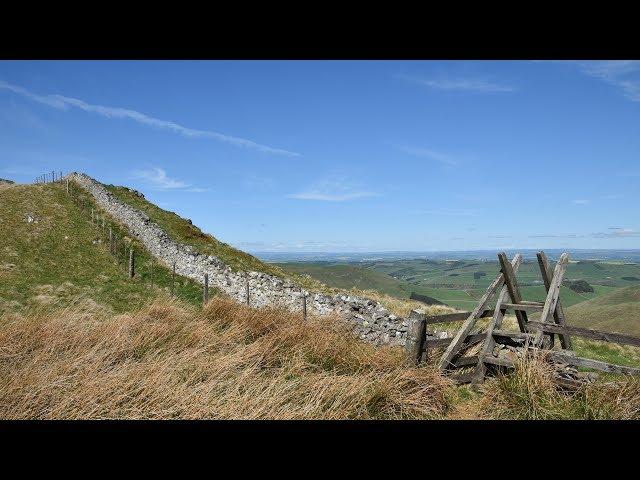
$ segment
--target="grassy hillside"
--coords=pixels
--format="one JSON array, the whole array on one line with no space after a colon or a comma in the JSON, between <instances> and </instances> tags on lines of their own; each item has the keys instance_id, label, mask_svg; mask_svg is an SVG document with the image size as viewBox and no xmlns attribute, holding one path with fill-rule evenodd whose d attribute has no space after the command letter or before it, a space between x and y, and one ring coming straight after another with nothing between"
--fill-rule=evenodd
<instances>
[{"instance_id":1,"label":"grassy hillside","mask_svg":"<svg viewBox=\"0 0 640 480\"><path fill-rule=\"evenodd\" d=\"M633 286L619 289L591 300L569 307L566 311L568 322L573 325L601 330L640 335L640 286Z\"/></svg>"},{"instance_id":2,"label":"grassy hillside","mask_svg":"<svg viewBox=\"0 0 640 480\"><path fill-rule=\"evenodd\" d=\"M249 270L263 272L284 278L286 276L280 268L274 265L265 263L253 256L240 250L234 248L210 235L203 232L189 221L172 212L165 210L148 201L128 188L110 185L104 185L107 189L123 202L147 214L153 222L157 223L175 241L190 245L197 251L204 254L216 256L233 269L237 271Z\"/></svg>"},{"instance_id":3,"label":"grassy hillside","mask_svg":"<svg viewBox=\"0 0 640 480\"><path fill-rule=\"evenodd\" d=\"M151 220L163 228L173 240L190 245L197 251L204 254L216 256L236 271L249 270L263 272L291 281L309 290L329 294L344 293L341 288L349 288L351 294L372 296L370 292L365 292L359 286L329 282L323 284L323 279L302 274L294 269L285 271L277 265L263 262L251 255L230 246L203 232L189 221L172 212L163 209L153 204L126 187L107 185L104 186L121 201L147 214ZM378 290L374 299L381 303L391 311L399 315L406 315L411 309L423 307L421 303L408 300L409 294L395 297L384 290L379 290L369 286L364 281L363 286L370 290Z\"/></svg>"},{"instance_id":4,"label":"grassy hillside","mask_svg":"<svg viewBox=\"0 0 640 480\"><path fill-rule=\"evenodd\" d=\"M141 306L169 288L170 272L155 263L154 270L154 289L150 285L150 257L136 240L126 237L124 230L114 223L110 224L117 235L136 251L137 274L134 279L128 279L124 252L116 256L110 254L106 240L108 232L91 224L89 212L81 208L67 193L63 184L46 184L6 186L0 189L0 204L2 212L0 219L0 311L20 311L31 308L55 308L76 302L99 305L108 311L122 312ZM189 279L178 277L176 292L180 297L195 304L201 301L201 287ZM91 198L76 190L76 199L89 205Z\"/></svg>"}]
</instances>

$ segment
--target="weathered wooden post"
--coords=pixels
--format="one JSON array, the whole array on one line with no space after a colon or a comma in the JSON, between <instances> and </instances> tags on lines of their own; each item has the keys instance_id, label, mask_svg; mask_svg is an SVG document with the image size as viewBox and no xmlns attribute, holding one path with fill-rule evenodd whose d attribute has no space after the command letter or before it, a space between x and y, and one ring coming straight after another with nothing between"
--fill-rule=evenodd
<instances>
[{"instance_id":1,"label":"weathered wooden post","mask_svg":"<svg viewBox=\"0 0 640 480\"><path fill-rule=\"evenodd\" d=\"M172 278L171 283L171 296L174 296L174 286L175 282L176 266L176 262L173 262Z\"/></svg>"},{"instance_id":2,"label":"weathered wooden post","mask_svg":"<svg viewBox=\"0 0 640 480\"><path fill-rule=\"evenodd\" d=\"M303 320L307 321L307 302L306 300L307 296L306 292L303 291L303 298L302 296L303 304Z\"/></svg>"},{"instance_id":3,"label":"weathered wooden post","mask_svg":"<svg viewBox=\"0 0 640 480\"><path fill-rule=\"evenodd\" d=\"M69 179L66 179L66 193L69 194Z\"/></svg>"},{"instance_id":4,"label":"weathered wooden post","mask_svg":"<svg viewBox=\"0 0 640 480\"><path fill-rule=\"evenodd\" d=\"M153 289L154 284L153 271L153 257L151 257L150 262L150 280L151 288Z\"/></svg>"},{"instance_id":5,"label":"weathered wooden post","mask_svg":"<svg viewBox=\"0 0 640 480\"><path fill-rule=\"evenodd\" d=\"M91 209L91 222L93 226L94 223L94 211L92 207Z\"/></svg>"},{"instance_id":6,"label":"weathered wooden post","mask_svg":"<svg viewBox=\"0 0 640 480\"><path fill-rule=\"evenodd\" d=\"M426 320L425 316L417 311L413 310L408 318L409 324L407 332L407 336L405 346L405 351L409 362L413 364L419 364L421 359L424 342L426 335Z\"/></svg>"},{"instance_id":7,"label":"weathered wooden post","mask_svg":"<svg viewBox=\"0 0 640 480\"><path fill-rule=\"evenodd\" d=\"M203 297L203 303L205 306L208 302L208 283L209 285L208 273L205 273L204 278Z\"/></svg>"},{"instance_id":8,"label":"weathered wooden post","mask_svg":"<svg viewBox=\"0 0 640 480\"><path fill-rule=\"evenodd\" d=\"M110 253L113 254L114 252L114 241L112 229L113 228L109 227L109 243Z\"/></svg>"},{"instance_id":9,"label":"weathered wooden post","mask_svg":"<svg viewBox=\"0 0 640 480\"><path fill-rule=\"evenodd\" d=\"M246 303L248 307L250 305L249 286L249 272L245 272L246 288Z\"/></svg>"},{"instance_id":10,"label":"weathered wooden post","mask_svg":"<svg viewBox=\"0 0 640 480\"><path fill-rule=\"evenodd\" d=\"M130 248L129 253L129 277L133 279L135 272L135 256L133 248Z\"/></svg>"}]
</instances>

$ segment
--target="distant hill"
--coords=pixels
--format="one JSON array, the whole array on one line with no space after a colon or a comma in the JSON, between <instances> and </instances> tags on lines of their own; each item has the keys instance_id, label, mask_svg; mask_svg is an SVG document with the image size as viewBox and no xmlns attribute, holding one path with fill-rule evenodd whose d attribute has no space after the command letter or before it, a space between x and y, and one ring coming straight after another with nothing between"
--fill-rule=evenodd
<instances>
[{"instance_id":1,"label":"distant hill","mask_svg":"<svg viewBox=\"0 0 640 480\"><path fill-rule=\"evenodd\" d=\"M582 302L565 309L568 323L572 325L607 331L625 333L635 335L640 335L640 286L631 286L621 288L588 301Z\"/></svg>"}]
</instances>

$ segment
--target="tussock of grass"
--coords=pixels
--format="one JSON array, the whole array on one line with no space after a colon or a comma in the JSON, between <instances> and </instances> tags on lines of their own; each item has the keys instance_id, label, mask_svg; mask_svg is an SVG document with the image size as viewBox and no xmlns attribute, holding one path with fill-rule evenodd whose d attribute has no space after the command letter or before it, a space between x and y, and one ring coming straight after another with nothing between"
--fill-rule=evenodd
<instances>
[{"instance_id":1,"label":"tussock of grass","mask_svg":"<svg viewBox=\"0 0 640 480\"><path fill-rule=\"evenodd\" d=\"M575 391L569 392L560 390L553 381L553 368L541 358L531 357L517 361L514 373L501 375L481 385L481 394L462 406L458 406L457 416L464 418L516 419L536 420L545 419L640 419L640 380L636 377L619 377L613 382L599 381L584 385Z\"/></svg>"},{"instance_id":2,"label":"tussock of grass","mask_svg":"<svg viewBox=\"0 0 640 480\"><path fill-rule=\"evenodd\" d=\"M217 297L203 311L165 298L157 300L138 312L97 319L86 310L70 309L26 315L7 314L0 322L0 418L269 418L276 419L315 418L338 419L371 418L430 418L443 416L446 410L449 382L430 367L412 368L405 365L401 350L368 345L345 333L343 324L325 318L302 321L299 317L278 309L253 310Z\"/></svg>"}]
</instances>

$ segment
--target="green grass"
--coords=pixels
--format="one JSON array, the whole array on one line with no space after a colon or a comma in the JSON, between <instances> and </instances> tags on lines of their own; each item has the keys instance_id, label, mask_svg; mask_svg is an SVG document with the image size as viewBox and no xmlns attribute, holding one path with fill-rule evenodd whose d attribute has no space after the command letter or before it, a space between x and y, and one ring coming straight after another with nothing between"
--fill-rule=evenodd
<instances>
[{"instance_id":1,"label":"green grass","mask_svg":"<svg viewBox=\"0 0 640 480\"><path fill-rule=\"evenodd\" d=\"M114 222L109 222L105 230L92 225L90 219L90 207L97 208L90 197L77 188L72 188L73 195L68 195L64 186L59 184L36 184L0 188L0 203L2 210L0 225L0 311L19 311L29 308L50 308L83 300L99 305L118 313L138 308L170 288L171 272L156 263L154 267L154 289L150 284L150 257L137 240L126 237L125 230ZM108 226L136 252L136 274L133 280L128 277L122 242L118 256L110 255L108 241ZM176 295L190 303L199 304L202 298L201 287L190 279L176 276ZM37 220L29 224L26 219L29 213Z\"/></svg>"},{"instance_id":2,"label":"green grass","mask_svg":"<svg viewBox=\"0 0 640 480\"><path fill-rule=\"evenodd\" d=\"M408 299L412 292L432 297L450 306L461 309L472 309L476 302L473 298L463 291L452 289L436 289L414 285L407 281L397 279L376 270L352 264L344 264L324 262L292 262L276 264L286 271L301 275L305 274L333 287L344 289L373 290L401 299Z\"/></svg>"},{"instance_id":3,"label":"green grass","mask_svg":"<svg viewBox=\"0 0 640 480\"><path fill-rule=\"evenodd\" d=\"M623 333L640 336L640 286L631 286L624 288L620 288L588 301L573 306L565 310L568 323L572 325L602 330Z\"/></svg>"}]
</instances>

